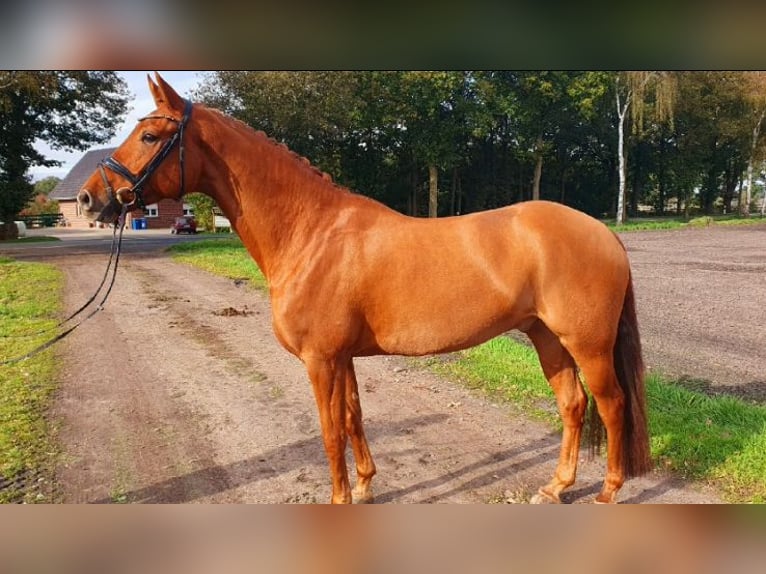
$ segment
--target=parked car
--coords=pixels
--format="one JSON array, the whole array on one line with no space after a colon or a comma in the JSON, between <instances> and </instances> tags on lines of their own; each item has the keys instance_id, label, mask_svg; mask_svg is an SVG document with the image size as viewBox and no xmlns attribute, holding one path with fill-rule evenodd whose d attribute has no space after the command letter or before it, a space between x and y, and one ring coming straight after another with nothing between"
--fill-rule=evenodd
<instances>
[{"instance_id":1,"label":"parked car","mask_svg":"<svg viewBox=\"0 0 766 574\"><path fill-rule=\"evenodd\" d=\"M177 217L171 227L171 234L187 233L192 234L196 234L197 226L196 222L194 218L189 216L185 216L183 217Z\"/></svg>"}]
</instances>

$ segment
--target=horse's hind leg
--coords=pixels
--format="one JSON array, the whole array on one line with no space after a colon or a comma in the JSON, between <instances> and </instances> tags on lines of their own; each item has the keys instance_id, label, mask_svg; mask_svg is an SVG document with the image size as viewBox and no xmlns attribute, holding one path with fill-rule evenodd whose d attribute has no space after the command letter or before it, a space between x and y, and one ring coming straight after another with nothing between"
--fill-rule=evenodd
<instances>
[{"instance_id":1,"label":"horse's hind leg","mask_svg":"<svg viewBox=\"0 0 766 574\"><path fill-rule=\"evenodd\" d=\"M606 428L607 442L607 468L604 483L600 493L596 498L597 503L615 503L617 493L625 481L625 474L623 466L623 457L624 407L625 403L624 394L617 380L612 353L604 353L593 356L578 357L578 363L583 373L588 386L596 403L598 413Z\"/></svg>"},{"instance_id":2,"label":"horse's hind leg","mask_svg":"<svg viewBox=\"0 0 766 574\"><path fill-rule=\"evenodd\" d=\"M346 374L346 417L345 421L346 431L350 438L356 464L357 476L357 482L352 494L355 503L368 503L373 501L371 482L376 470L368 445L363 428L361 406L358 391L358 386L352 359L350 360Z\"/></svg>"},{"instance_id":3,"label":"horse's hind leg","mask_svg":"<svg viewBox=\"0 0 766 574\"><path fill-rule=\"evenodd\" d=\"M540 488L538 492L532 499L532 503L560 502L560 493L575 482L580 443L580 439L587 403L587 397L577 374L575 362L571 355L561 344L558 338L546 327L542 321L538 320L527 333L533 343L538 354L543 371L555 394L558 407L563 424L562 443L557 467L553 477L548 484Z\"/></svg>"}]
</instances>

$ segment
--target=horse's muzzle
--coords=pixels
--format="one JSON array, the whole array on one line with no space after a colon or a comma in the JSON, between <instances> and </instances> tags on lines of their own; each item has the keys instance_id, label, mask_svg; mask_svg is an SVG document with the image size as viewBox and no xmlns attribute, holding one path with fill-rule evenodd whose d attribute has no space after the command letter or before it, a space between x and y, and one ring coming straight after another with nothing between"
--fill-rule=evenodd
<instances>
[{"instance_id":1,"label":"horse's muzzle","mask_svg":"<svg viewBox=\"0 0 766 574\"><path fill-rule=\"evenodd\" d=\"M92 210L93 198L90 192L86 189L82 189L78 194L76 199L83 214L88 215Z\"/></svg>"},{"instance_id":2,"label":"horse's muzzle","mask_svg":"<svg viewBox=\"0 0 766 574\"><path fill-rule=\"evenodd\" d=\"M100 204L87 189L82 189L77 196L77 200L83 215L93 220L104 223L112 223L116 221L122 209L122 205L113 198L104 206L99 210Z\"/></svg>"}]
</instances>

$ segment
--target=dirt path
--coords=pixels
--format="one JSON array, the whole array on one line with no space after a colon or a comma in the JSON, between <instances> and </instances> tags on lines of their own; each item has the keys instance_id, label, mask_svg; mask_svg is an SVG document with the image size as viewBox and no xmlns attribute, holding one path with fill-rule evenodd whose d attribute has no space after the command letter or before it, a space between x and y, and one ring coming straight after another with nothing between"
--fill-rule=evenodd
<instances>
[{"instance_id":1,"label":"dirt path","mask_svg":"<svg viewBox=\"0 0 766 574\"><path fill-rule=\"evenodd\" d=\"M61 502L324 502L329 499L330 481L320 437L314 400L303 366L277 344L271 330L268 300L262 295L232 282L174 263L161 255L127 254L107 309L70 336L59 350L63 363L60 390L53 414L64 453L58 473ZM378 503L525 501L547 480L555 465L560 435L506 407L498 405L431 374L410 368L404 358L378 357L356 361L368 438L379 471L374 484ZM667 475L660 473L626 483L620 501L691 503L720 501L711 491L686 485ZM82 302L99 281L106 259L102 254L57 259L66 276L68 309ZM565 497L570 502L589 502L599 489L603 471L603 461L583 462L575 489Z\"/></svg>"}]
</instances>

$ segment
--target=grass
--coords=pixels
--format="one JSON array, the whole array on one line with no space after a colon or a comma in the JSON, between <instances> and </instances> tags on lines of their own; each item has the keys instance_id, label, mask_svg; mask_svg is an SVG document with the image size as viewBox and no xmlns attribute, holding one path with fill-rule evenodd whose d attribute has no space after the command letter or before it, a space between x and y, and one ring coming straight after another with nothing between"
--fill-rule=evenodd
<instances>
[{"instance_id":1,"label":"grass","mask_svg":"<svg viewBox=\"0 0 766 574\"><path fill-rule=\"evenodd\" d=\"M55 385L55 367L53 353L49 350L18 364L0 366L0 474L4 488L0 489L0 502L48 502L48 495L44 494L46 483L49 484L55 451L46 419L50 398ZM53 266L36 263L17 262L3 256L0 261L0 356L3 360L24 354L46 340L48 335L34 335L55 325L59 305L62 276Z\"/></svg>"},{"instance_id":2,"label":"grass","mask_svg":"<svg viewBox=\"0 0 766 574\"><path fill-rule=\"evenodd\" d=\"M723 396L714 397L686 388L656 374L650 374L647 379L647 387L652 453L657 465L689 479L712 483L732 502L766 502L766 407ZM420 362L442 374L488 394L492 399L506 401L515 405L525 414L561 428L552 392L543 376L536 353L531 347L506 337L498 337L480 346L444 357L429 358ZM183 244L171 248L174 258L227 277L247 279L256 285L265 285L265 281L239 240L226 239Z\"/></svg>"},{"instance_id":3,"label":"grass","mask_svg":"<svg viewBox=\"0 0 766 574\"><path fill-rule=\"evenodd\" d=\"M652 453L659 464L691 479L709 481L716 484L732 502L766 502L766 407L746 402L731 396L710 396L684 388L652 373L648 378L647 385Z\"/></svg>"},{"instance_id":4,"label":"grass","mask_svg":"<svg viewBox=\"0 0 766 574\"><path fill-rule=\"evenodd\" d=\"M47 242L60 241L60 238L51 236L29 236L10 240L3 240L1 244L35 243L42 242Z\"/></svg>"},{"instance_id":5,"label":"grass","mask_svg":"<svg viewBox=\"0 0 766 574\"><path fill-rule=\"evenodd\" d=\"M182 243L171 246L168 250L174 260L194 266L215 274L233 279L248 281L250 285L258 289L265 290L267 286L265 278L238 238L228 238L224 239L213 239Z\"/></svg>"},{"instance_id":6,"label":"grass","mask_svg":"<svg viewBox=\"0 0 766 574\"><path fill-rule=\"evenodd\" d=\"M667 217L663 218L642 219L638 218L630 220L620 225L616 225L612 220L603 222L611 229L618 232L677 229L706 227L712 225L723 225L727 226L738 225L766 224L766 219L754 214L747 218L743 218L735 215L715 216L705 216L697 217L687 220L680 218Z\"/></svg>"},{"instance_id":7,"label":"grass","mask_svg":"<svg viewBox=\"0 0 766 574\"><path fill-rule=\"evenodd\" d=\"M710 396L685 388L656 374L647 376L647 391L652 454L658 466L672 471L685 478L712 483L732 502L766 502L766 407L745 402L730 396ZM532 348L506 337L499 337L480 346L455 354L447 361L438 361L431 365L439 373L461 381L469 387L480 389L492 397L506 400L520 407L525 413L560 426L552 392L542 374L536 354Z\"/></svg>"},{"instance_id":8,"label":"grass","mask_svg":"<svg viewBox=\"0 0 766 574\"><path fill-rule=\"evenodd\" d=\"M552 393L543 375L535 351L529 346L517 343L506 337L498 337L467 351L452 354L445 358L437 356L414 360L444 376L461 381L468 388L481 390L493 399L514 404L527 415L539 420L560 426L557 410L552 400Z\"/></svg>"}]
</instances>

